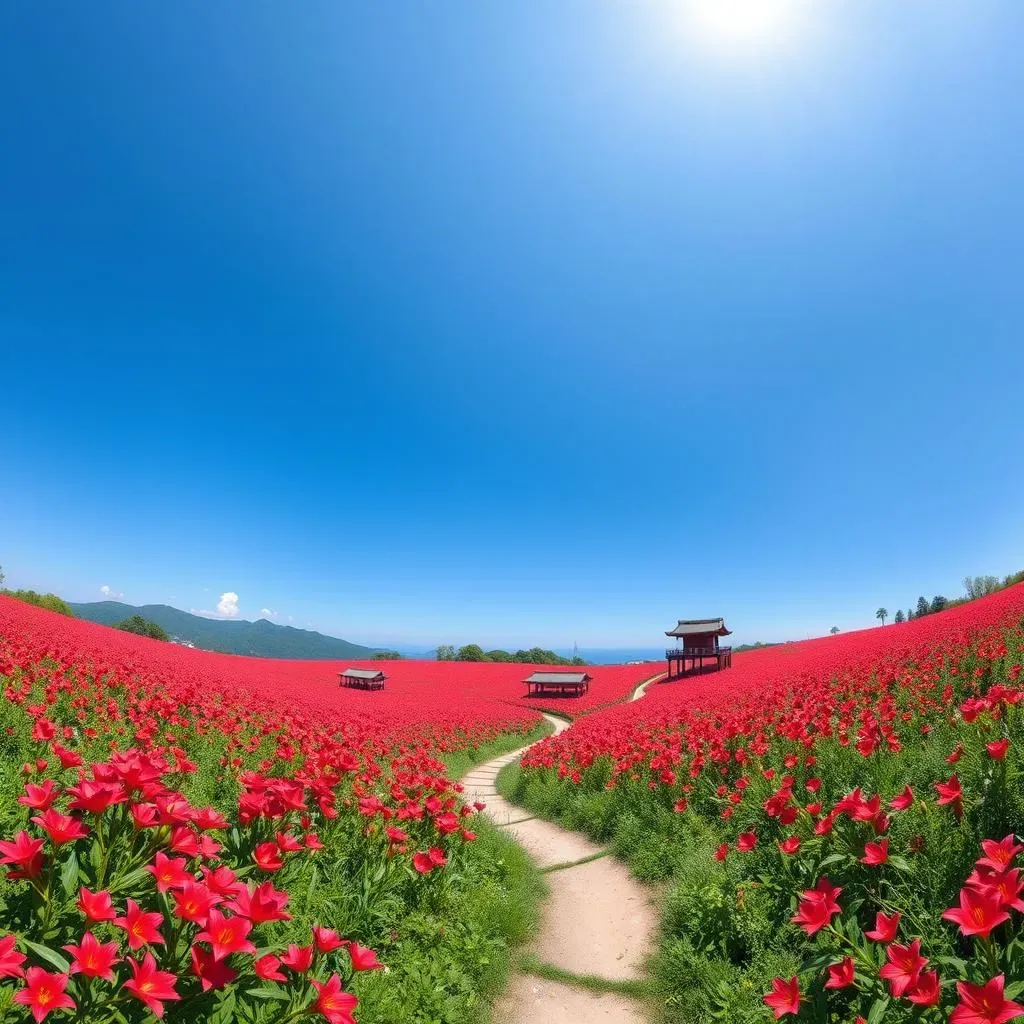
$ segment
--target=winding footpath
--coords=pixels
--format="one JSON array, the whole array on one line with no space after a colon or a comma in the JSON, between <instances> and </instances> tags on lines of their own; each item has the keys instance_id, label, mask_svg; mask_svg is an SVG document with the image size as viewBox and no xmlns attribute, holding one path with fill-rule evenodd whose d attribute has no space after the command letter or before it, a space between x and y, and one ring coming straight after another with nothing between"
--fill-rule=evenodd
<instances>
[{"instance_id":1,"label":"winding footpath","mask_svg":"<svg viewBox=\"0 0 1024 1024\"><path fill-rule=\"evenodd\" d=\"M630 875L627 868L585 837L565 830L505 801L494 789L497 772L523 754L527 746L474 768L462 779L466 799L485 801L490 818L510 833L545 872L551 894L543 910L541 928L526 952L544 964L578 975L592 975L611 982L645 979L644 964L654 949L658 915L647 890ZM628 996L591 990L522 973L515 975L494 1010L494 1024L641 1024L645 1019L641 1002ZM568 721L545 714L557 734L568 727Z\"/></svg>"}]
</instances>

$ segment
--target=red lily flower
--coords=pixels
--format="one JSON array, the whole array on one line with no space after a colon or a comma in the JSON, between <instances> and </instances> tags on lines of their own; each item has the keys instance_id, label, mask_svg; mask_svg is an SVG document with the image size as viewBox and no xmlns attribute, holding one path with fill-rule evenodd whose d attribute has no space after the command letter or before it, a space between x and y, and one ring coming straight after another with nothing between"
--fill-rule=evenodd
<instances>
[{"instance_id":1,"label":"red lily flower","mask_svg":"<svg viewBox=\"0 0 1024 1024\"><path fill-rule=\"evenodd\" d=\"M879 977L888 980L892 995L898 997L903 995L908 989L916 985L923 969L928 960L920 955L920 940L916 939L908 946L892 943L886 949L888 962L879 970Z\"/></svg>"},{"instance_id":2,"label":"red lily flower","mask_svg":"<svg viewBox=\"0 0 1024 1024\"><path fill-rule=\"evenodd\" d=\"M247 937L252 928L252 922L245 918L237 916L227 917L216 907L211 907L205 928L195 936L195 942L209 942L214 960L220 960L234 953L255 953L256 947Z\"/></svg>"},{"instance_id":3,"label":"red lily flower","mask_svg":"<svg viewBox=\"0 0 1024 1024\"><path fill-rule=\"evenodd\" d=\"M100 943L92 933L87 931L83 935L80 945L65 945L63 948L70 953L73 959L70 968L70 974L81 973L87 977L100 977L110 982L114 981L113 967L120 959L117 955L118 947L116 942Z\"/></svg>"},{"instance_id":4,"label":"red lily flower","mask_svg":"<svg viewBox=\"0 0 1024 1024\"><path fill-rule=\"evenodd\" d=\"M110 893L105 890L95 893L90 892L87 888L82 886L77 904L78 907L87 919L94 922L113 921L117 916L117 911L113 906Z\"/></svg>"},{"instance_id":5,"label":"red lily flower","mask_svg":"<svg viewBox=\"0 0 1024 1024\"><path fill-rule=\"evenodd\" d=\"M21 977L25 974L21 965L25 962L26 957L15 949L16 936L9 935L0 939L0 978L7 977Z\"/></svg>"},{"instance_id":6,"label":"red lily flower","mask_svg":"<svg viewBox=\"0 0 1024 1024\"><path fill-rule=\"evenodd\" d=\"M824 987L828 989L841 989L847 987L853 983L855 975L855 969L852 957L846 956L841 962L832 965L828 968L829 978Z\"/></svg>"},{"instance_id":7,"label":"red lily flower","mask_svg":"<svg viewBox=\"0 0 1024 1024\"><path fill-rule=\"evenodd\" d=\"M337 974L333 974L326 982L322 983L314 979L311 983L317 992L316 1010L331 1024L356 1024L352 1013L358 1004L356 997L342 990L340 978Z\"/></svg>"},{"instance_id":8,"label":"red lily flower","mask_svg":"<svg viewBox=\"0 0 1024 1024\"><path fill-rule=\"evenodd\" d=\"M353 941L348 943L348 950L353 969L357 971L363 971L379 969L383 969L384 965L380 963L375 952L371 949L364 947Z\"/></svg>"},{"instance_id":9,"label":"red lily flower","mask_svg":"<svg viewBox=\"0 0 1024 1024\"><path fill-rule=\"evenodd\" d=\"M957 989L961 1001L953 1010L948 1024L1003 1024L1024 1014L1024 1006L1005 998L1004 993L1004 976L999 974L983 985L976 985L966 982L957 982Z\"/></svg>"},{"instance_id":10,"label":"red lily flower","mask_svg":"<svg viewBox=\"0 0 1024 1024\"><path fill-rule=\"evenodd\" d=\"M28 967L26 975L26 986L14 994L14 1002L28 1007L35 1021L39 1024L52 1011L62 1009L76 1009L76 1004L65 992L69 979L69 974L48 973L38 966Z\"/></svg>"},{"instance_id":11,"label":"red lily flower","mask_svg":"<svg viewBox=\"0 0 1024 1024\"><path fill-rule=\"evenodd\" d=\"M137 950L148 944L166 944L158 929L163 920L163 915L155 912L146 912L141 909L134 900L129 898L127 902L126 915L113 919L113 924L127 931L129 949Z\"/></svg>"},{"instance_id":12,"label":"red lily flower","mask_svg":"<svg viewBox=\"0 0 1024 1024\"><path fill-rule=\"evenodd\" d=\"M799 1012L800 996L798 981L794 975L789 981L779 978L772 979L772 991L763 997L763 1002L772 1009L776 1020L788 1014L795 1014Z\"/></svg>"},{"instance_id":13,"label":"red lily flower","mask_svg":"<svg viewBox=\"0 0 1024 1024\"><path fill-rule=\"evenodd\" d=\"M964 936L976 935L987 937L996 926L1010 919L1010 915L1003 907L998 893L988 890L979 890L965 886L959 893L959 907L948 909L941 914L942 919L957 923Z\"/></svg>"},{"instance_id":14,"label":"red lily flower","mask_svg":"<svg viewBox=\"0 0 1024 1024\"><path fill-rule=\"evenodd\" d=\"M175 989L176 976L172 973L158 970L155 959L148 951L141 963L132 960L128 962L134 976L123 983L123 988L145 1004L148 1009L158 1018L162 1018L164 1013L163 1003L181 999Z\"/></svg>"},{"instance_id":15,"label":"red lily flower","mask_svg":"<svg viewBox=\"0 0 1024 1024\"><path fill-rule=\"evenodd\" d=\"M875 929L865 932L866 937L880 943L890 943L895 939L897 932L901 915L898 911L890 916L880 912L876 914Z\"/></svg>"},{"instance_id":16,"label":"red lily flower","mask_svg":"<svg viewBox=\"0 0 1024 1024\"><path fill-rule=\"evenodd\" d=\"M54 845L59 846L87 836L89 831L78 818L62 814L51 807L46 810L43 814L31 817L31 821L47 832Z\"/></svg>"}]
</instances>

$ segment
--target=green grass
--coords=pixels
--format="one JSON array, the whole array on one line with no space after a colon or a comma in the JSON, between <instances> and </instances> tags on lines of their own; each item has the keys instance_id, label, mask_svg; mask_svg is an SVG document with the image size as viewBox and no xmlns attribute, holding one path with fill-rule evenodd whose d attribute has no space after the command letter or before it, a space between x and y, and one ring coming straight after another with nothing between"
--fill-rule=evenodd
<instances>
[{"instance_id":1,"label":"green grass","mask_svg":"<svg viewBox=\"0 0 1024 1024\"><path fill-rule=\"evenodd\" d=\"M541 869L543 874L580 866L611 855L613 851L610 849L604 849L590 855L571 861L560 862Z\"/></svg>"},{"instance_id":2,"label":"green grass","mask_svg":"<svg viewBox=\"0 0 1024 1024\"><path fill-rule=\"evenodd\" d=\"M553 732L553 726L546 720L542 719L535 728L526 734L505 733L489 743L445 755L440 758L446 766L450 778L459 779L475 766L538 741Z\"/></svg>"},{"instance_id":3,"label":"green grass","mask_svg":"<svg viewBox=\"0 0 1024 1024\"><path fill-rule=\"evenodd\" d=\"M646 979L608 979L596 975L575 973L543 961L531 954L523 954L518 959L518 967L522 972L556 982L598 993L613 993L639 999L653 999L660 996L660 990L656 982Z\"/></svg>"}]
</instances>

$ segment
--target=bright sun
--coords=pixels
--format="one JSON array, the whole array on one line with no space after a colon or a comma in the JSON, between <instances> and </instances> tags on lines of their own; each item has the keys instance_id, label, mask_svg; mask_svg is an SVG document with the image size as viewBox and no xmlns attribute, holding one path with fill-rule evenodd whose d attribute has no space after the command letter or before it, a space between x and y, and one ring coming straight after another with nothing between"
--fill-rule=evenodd
<instances>
[{"instance_id":1,"label":"bright sun","mask_svg":"<svg viewBox=\"0 0 1024 1024\"><path fill-rule=\"evenodd\" d=\"M713 45L726 49L760 49L776 45L790 39L798 27L799 16L804 0L690 0L686 4L687 15L697 33Z\"/></svg>"}]
</instances>

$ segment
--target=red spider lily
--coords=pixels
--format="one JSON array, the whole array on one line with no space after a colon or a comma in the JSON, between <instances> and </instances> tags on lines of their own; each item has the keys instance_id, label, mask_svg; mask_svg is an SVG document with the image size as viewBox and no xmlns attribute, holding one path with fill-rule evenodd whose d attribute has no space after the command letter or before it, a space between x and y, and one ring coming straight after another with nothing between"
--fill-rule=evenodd
<instances>
[{"instance_id":1,"label":"red spider lily","mask_svg":"<svg viewBox=\"0 0 1024 1024\"><path fill-rule=\"evenodd\" d=\"M86 837L90 832L78 818L60 813L51 807L42 814L32 817L31 821L36 824L47 833L54 845L59 846Z\"/></svg>"},{"instance_id":2,"label":"red spider lily","mask_svg":"<svg viewBox=\"0 0 1024 1024\"><path fill-rule=\"evenodd\" d=\"M34 1019L38 1024L52 1011L63 1009L75 1009L76 1005L73 999L64 992L69 980L69 975L49 973L38 967L29 967L26 973L25 987L16 992L13 998L16 1003L28 1007Z\"/></svg>"},{"instance_id":3,"label":"red spider lily","mask_svg":"<svg viewBox=\"0 0 1024 1024\"><path fill-rule=\"evenodd\" d=\"M384 965L380 963L375 952L371 949L361 946L355 942L349 942L348 949L352 966L355 971L363 971L383 969Z\"/></svg>"},{"instance_id":4,"label":"red spider lily","mask_svg":"<svg viewBox=\"0 0 1024 1024\"><path fill-rule=\"evenodd\" d=\"M312 944L307 946L301 947L294 944L290 944L285 954L279 958L282 965L297 973L304 973L310 969L312 963L314 948Z\"/></svg>"},{"instance_id":5,"label":"red spider lily","mask_svg":"<svg viewBox=\"0 0 1024 1024\"><path fill-rule=\"evenodd\" d=\"M772 1009L776 1020L788 1014L798 1014L800 1005L800 992L797 978L795 976L787 981L780 978L773 978L772 983L772 991L763 997L763 1002Z\"/></svg>"},{"instance_id":6,"label":"red spider lily","mask_svg":"<svg viewBox=\"0 0 1024 1024\"><path fill-rule=\"evenodd\" d=\"M887 838L884 838L877 843L867 843L865 847L864 856L860 858L860 862L870 866L877 866L884 865L889 860L889 844Z\"/></svg>"},{"instance_id":7,"label":"red spider lily","mask_svg":"<svg viewBox=\"0 0 1024 1024\"><path fill-rule=\"evenodd\" d=\"M257 845L253 855L253 860L261 870L272 873L280 870L285 865L278 844L271 842L267 842Z\"/></svg>"},{"instance_id":8,"label":"red spider lily","mask_svg":"<svg viewBox=\"0 0 1024 1024\"><path fill-rule=\"evenodd\" d=\"M737 838L736 847L739 852L751 852L756 846L758 838L755 832L743 832Z\"/></svg>"},{"instance_id":9,"label":"red spider lily","mask_svg":"<svg viewBox=\"0 0 1024 1024\"><path fill-rule=\"evenodd\" d=\"M854 961L850 956L846 956L840 963L831 965L828 969L828 980L825 984L825 989L839 989L846 988L854 982L855 972Z\"/></svg>"},{"instance_id":10,"label":"red spider lily","mask_svg":"<svg viewBox=\"0 0 1024 1024\"><path fill-rule=\"evenodd\" d=\"M113 906L110 893L105 890L94 893L82 886L76 906L89 921L97 922L106 921L114 921L117 917L117 912Z\"/></svg>"},{"instance_id":11,"label":"red spider lily","mask_svg":"<svg viewBox=\"0 0 1024 1024\"><path fill-rule=\"evenodd\" d=\"M895 912L890 916L880 912L876 916L875 928L865 932L866 937L880 943L892 943L896 936L901 916L899 912Z\"/></svg>"},{"instance_id":12,"label":"red spider lily","mask_svg":"<svg viewBox=\"0 0 1024 1024\"><path fill-rule=\"evenodd\" d=\"M792 918L793 922L799 924L810 937L829 924L833 916L841 911L836 898L843 889L832 885L827 876L823 876L812 890L802 892L797 914Z\"/></svg>"},{"instance_id":13,"label":"red spider lily","mask_svg":"<svg viewBox=\"0 0 1024 1024\"><path fill-rule=\"evenodd\" d=\"M715 850L714 858L719 861L724 861L729 853L729 843L723 843Z\"/></svg>"},{"instance_id":14,"label":"red spider lily","mask_svg":"<svg viewBox=\"0 0 1024 1024\"><path fill-rule=\"evenodd\" d=\"M203 991L207 991L221 988L234 981L238 976L238 972L229 966L227 959L218 959L198 945L193 945L191 949L191 961L193 974L199 979Z\"/></svg>"},{"instance_id":15,"label":"red spider lily","mask_svg":"<svg viewBox=\"0 0 1024 1024\"><path fill-rule=\"evenodd\" d=\"M254 962L254 969L257 976L265 980L272 980L282 982L286 982L288 977L280 971L281 960L278 957L268 953Z\"/></svg>"},{"instance_id":16,"label":"red spider lily","mask_svg":"<svg viewBox=\"0 0 1024 1024\"><path fill-rule=\"evenodd\" d=\"M1004 760L1011 742L1008 737L1000 740L990 742L986 744L986 749L990 757L995 760Z\"/></svg>"},{"instance_id":17,"label":"red spider lily","mask_svg":"<svg viewBox=\"0 0 1024 1024\"><path fill-rule=\"evenodd\" d=\"M959 907L947 909L941 916L943 920L951 921L959 925L962 934L966 936L977 935L984 938L989 936L993 928L1010 919L1009 913L1004 909L998 893L988 889L979 889L963 887L959 895Z\"/></svg>"},{"instance_id":18,"label":"red spider lily","mask_svg":"<svg viewBox=\"0 0 1024 1024\"><path fill-rule=\"evenodd\" d=\"M16 939L14 935L9 935L0 939L0 978L7 977L21 977L24 973L22 965L27 958L15 949L15 943Z\"/></svg>"},{"instance_id":19,"label":"red spider lily","mask_svg":"<svg viewBox=\"0 0 1024 1024\"><path fill-rule=\"evenodd\" d=\"M290 920L292 916L284 910L289 898L286 892L276 890L270 882L264 882L251 890L246 887L240 888L231 907L237 915L247 918L255 924L271 921Z\"/></svg>"},{"instance_id":20,"label":"red spider lily","mask_svg":"<svg viewBox=\"0 0 1024 1024\"><path fill-rule=\"evenodd\" d=\"M421 874L427 874L433 870L435 865L428 853L418 852L412 857L412 861L415 871Z\"/></svg>"},{"instance_id":21,"label":"red spider lily","mask_svg":"<svg viewBox=\"0 0 1024 1024\"><path fill-rule=\"evenodd\" d=\"M182 997L176 993L175 984L178 978L172 973L158 970L153 955L147 951L141 963L132 960L128 961L133 977L123 982L123 988L144 1004L157 1018L162 1018L164 1013L164 1002L178 1000Z\"/></svg>"},{"instance_id":22,"label":"red spider lily","mask_svg":"<svg viewBox=\"0 0 1024 1024\"><path fill-rule=\"evenodd\" d=\"M898 997L903 995L908 989L917 985L923 968L929 961L920 955L920 940L916 939L908 946L892 943L886 947L887 963L879 970L879 977L888 981L892 995Z\"/></svg>"},{"instance_id":23,"label":"red spider lily","mask_svg":"<svg viewBox=\"0 0 1024 1024\"><path fill-rule=\"evenodd\" d=\"M195 935L195 941L209 943L214 960L220 960L234 953L254 953L257 947L247 938L252 928L252 923L244 917L228 917L216 907L210 909L205 928Z\"/></svg>"},{"instance_id":24,"label":"red spider lily","mask_svg":"<svg viewBox=\"0 0 1024 1024\"><path fill-rule=\"evenodd\" d=\"M61 794L53 779L47 779L40 785L27 782L24 794L18 798L18 803L35 810L46 810L51 807Z\"/></svg>"},{"instance_id":25,"label":"red spider lily","mask_svg":"<svg viewBox=\"0 0 1024 1024\"><path fill-rule=\"evenodd\" d=\"M139 949L148 944L164 944L165 941L159 931L159 927L163 922L163 914L143 911L133 899L128 899L126 912L124 916L115 918L112 923L127 932L129 948L134 951Z\"/></svg>"},{"instance_id":26,"label":"red spider lily","mask_svg":"<svg viewBox=\"0 0 1024 1024\"><path fill-rule=\"evenodd\" d=\"M203 883L191 881L185 883L180 890L174 892L174 915L184 920L205 925L210 911L214 906L222 902L222 898L214 893Z\"/></svg>"},{"instance_id":27,"label":"red spider lily","mask_svg":"<svg viewBox=\"0 0 1024 1024\"><path fill-rule=\"evenodd\" d=\"M317 999L315 1005L316 1011L327 1020L328 1024L356 1024L355 1019L352 1014L358 1004L356 997L343 991L338 974L333 974L326 982L310 981L317 993Z\"/></svg>"},{"instance_id":28,"label":"red spider lily","mask_svg":"<svg viewBox=\"0 0 1024 1024\"><path fill-rule=\"evenodd\" d=\"M914 804L915 796L911 788L908 784L900 794L889 802L889 807L894 810L904 811L908 809Z\"/></svg>"},{"instance_id":29,"label":"red spider lily","mask_svg":"<svg viewBox=\"0 0 1024 1024\"><path fill-rule=\"evenodd\" d=\"M113 966L119 962L117 942L100 943L92 933L87 931L83 936L79 945L68 944L62 947L72 955L70 974L81 973L87 977L100 977L110 982L114 982Z\"/></svg>"},{"instance_id":30,"label":"red spider lily","mask_svg":"<svg viewBox=\"0 0 1024 1024\"><path fill-rule=\"evenodd\" d=\"M958 776L954 773L947 782L936 782L934 786L938 794L937 805L950 805L958 819L963 815L962 787Z\"/></svg>"},{"instance_id":31,"label":"red spider lily","mask_svg":"<svg viewBox=\"0 0 1024 1024\"><path fill-rule=\"evenodd\" d=\"M787 855L792 855L798 852L802 843L798 836L793 835L778 844L780 851Z\"/></svg>"},{"instance_id":32,"label":"red spider lily","mask_svg":"<svg viewBox=\"0 0 1024 1024\"><path fill-rule=\"evenodd\" d=\"M41 874L44 862L42 851L46 840L31 837L24 829L15 838L13 842L0 841L0 863L14 865L19 870L7 872L9 878L35 878Z\"/></svg>"},{"instance_id":33,"label":"red spider lily","mask_svg":"<svg viewBox=\"0 0 1024 1024\"><path fill-rule=\"evenodd\" d=\"M911 1002L921 1006L932 1006L938 1003L941 993L940 980L936 971L928 971L920 974L916 983L905 991L905 997Z\"/></svg>"},{"instance_id":34,"label":"red spider lily","mask_svg":"<svg viewBox=\"0 0 1024 1024\"><path fill-rule=\"evenodd\" d=\"M346 945L347 945L347 940L342 939L335 930L314 925L312 929L316 950L321 953L327 953Z\"/></svg>"},{"instance_id":35,"label":"red spider lily","mask_svg":"<svg viewBox=\"0 0 1024 1024\"><path fill-rule=\"evenodd\" d=\"M1005 998L1004 993L1004 976L999 974L983 985L977 985L962 981L957 983L957 990L961 1001L953 1010L948 1024L1003 1024L1024 1014L1024 1006Z\"/></svg>"},{"instance_id":36,"label":"red spider lily","mask_svg":"<svg viewBox=\"0 0 1024 1024\"><path fill-rule=\"evenodd\" d=\"M982 840L983 857L978 860L978 865L988 867L995 871L1000 871L1010 866L1018 854L1024 850L1024 845L1018 844L1014 835L1012 833L999 841L988 839Z\"/></svg>"}]
</instances>

